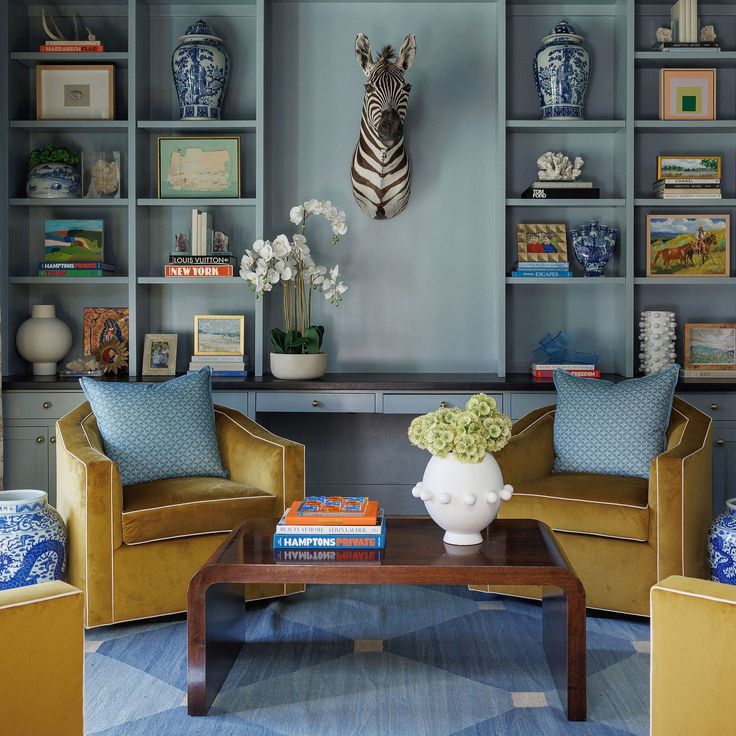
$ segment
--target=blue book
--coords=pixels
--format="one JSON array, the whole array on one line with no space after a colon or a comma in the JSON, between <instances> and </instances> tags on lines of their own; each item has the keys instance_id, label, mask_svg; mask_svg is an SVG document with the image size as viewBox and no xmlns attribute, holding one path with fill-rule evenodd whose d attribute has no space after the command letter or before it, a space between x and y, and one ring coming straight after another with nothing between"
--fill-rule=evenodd
<instances>
[{"instance_id":1,"label":"blue book","mask_svg":"<svg viewBox=\"0 0 736 736\"><path fill-rule=\"evenodd\" d=\"M384 549L386 539L386 524L385 517L382 521L382 531L380 535L368 534L274 534L273 541L273 549Z\"/></svg>"},{"instance_id":2,"label":"blue book","mask_svg":"<svg viewBox=\"0 0 736 736\"><path fill-rule=\"evenodd\" d=\"M512 271L511 276L515 278L568 278L572 277L572 271L538 270L534 271Z\"/></svg>"},{"instance_id":3,"label":"blue book","mask_svg":"<svg viewBox=\"0 0 736 736\"><path fill-rule=\"evenodd\" d=\"M242 378L247 377L249 373L247 370L241 371L226 371L224 370L220 371L214 370L210 373L213 378L222 377L233 377ZM194 370L188 370L187 373L194 373L199 372Z\"/></svg>"},{"instance_id":4,"label":"blue book","mask_svg":"<svg viewBox=\"0 0 736 736\"><path fill-rule=\"evenodd\" d=\"M569 270L569 263L565 261L561 262L517 262L517 270Z\"/></svg>"}]
</instances>

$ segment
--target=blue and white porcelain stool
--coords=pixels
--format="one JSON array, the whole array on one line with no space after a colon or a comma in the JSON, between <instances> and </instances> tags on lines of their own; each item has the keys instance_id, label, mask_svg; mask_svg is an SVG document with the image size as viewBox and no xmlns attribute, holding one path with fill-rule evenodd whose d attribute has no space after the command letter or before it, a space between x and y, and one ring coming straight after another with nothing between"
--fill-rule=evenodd
<instances>
[{"instance_id":1,"label":"blue and white porcelain stool","mask_svg":"<svg viewBox=\"0 0 736 736\"><path fill-rule=\"evenodd\" d=\"M712 580L723 583L736 584L736 498L726 501L726 511L716 518L711 527L708 542L708 549Z\"/></svg>"}]
</instances>

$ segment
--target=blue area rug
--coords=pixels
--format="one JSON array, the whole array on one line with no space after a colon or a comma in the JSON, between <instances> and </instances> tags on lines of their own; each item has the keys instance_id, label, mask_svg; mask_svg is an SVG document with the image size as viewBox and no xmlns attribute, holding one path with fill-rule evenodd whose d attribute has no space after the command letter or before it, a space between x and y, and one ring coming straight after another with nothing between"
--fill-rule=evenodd
<instances>
[{"instance_id":1,"label":"blue area rug","mask_svg":"<svg viewBox=\"0 0 736 736\"><path fill-rule=\"evenodd\" d=\"M309 586L306 593L270 602L246 604L248 641L207 718L191 718L186 715L186 624L181 618L107 627L86 633L86 733L110 736L228 736L236 734L259 736L343 736L349 734L392 736L616 736L648 734L649 672L649 626L640 620L588 616L588 723L567 723L544 657L541 641L541 607L536 603L472 592L461 586Z\"/></svg>"}]
</instances>

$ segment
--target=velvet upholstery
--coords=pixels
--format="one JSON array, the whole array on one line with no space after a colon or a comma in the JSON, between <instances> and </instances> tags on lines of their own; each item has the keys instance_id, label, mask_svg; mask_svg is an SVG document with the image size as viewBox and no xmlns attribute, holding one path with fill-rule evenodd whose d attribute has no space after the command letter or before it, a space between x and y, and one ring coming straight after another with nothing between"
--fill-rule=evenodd
<instances>
[{"instance_id":1,"label":"velvet upholstery","mask_svg":"<svg viewBox=\"0 0 736 736\"><path fill-rule=\"evenodd\" d=\"M55 581L0 591L0 631L2 635L2 665L0 669L0 733L39 736L83 736L83 669L84 665L83 614L83 595L81 591L61 581Z\"/></svg>"},{"instance_id":2,"label":"velvet upholstery","mask_svg":"<svg viewBox=\"0 0 736 736\"><path fill-rule=\"evenodd\" d=\"M221 456L229 478L169 480L123 488L116 465L104 455L102 441L87 401L57 421L57 506L68 527L70 548L69 581L85 591L85 626L90 627L184 611L189 579L226 538L229 531L247 518L266 515L277 517L294 501L304 497L304 446L275 436L235 410L215 406L215 422ZM269 597L303 590L303 585L248 586L247 598ZM188 490L197 498L197 510L180 505Z\"/></svg>"},{"instance_id":3,"label":"velvet upholstery","mask_svg":"<svg viewBox=\"0 0 736 736\"><path fill-rule=\"evenodd\" d=\"M700 577L707 577L706 537L711 518L712 468L711 419L695 408L675 396L667 434L667 448L652 462L649 480L590 474L552 474L554 458L553 442L554 406L534 411L514 424L511 441L496 456L505 481L514 486L514 497L501 506L500 518L537 518L551 527L586 589L587 603L590 607L644 615L649 615L649 588L659 580L674 573ZM538 596L538 589L494 588L498 592ZM479 590L492 590L487 586L473 586Z\"/></svg>"},{"instance_id":4,"label":"velvet upholstery","mask_svg":"<svg viewBox=\"0 0 736 736\"><path fill-rule=\"evenodd\" d=\"M696 734L726 734L735 732L732 706L733 684L736 679L736 658L732 655L736 644L736 586L678 576L669 576L651 589L651 736L690 736Z\"/></svg>"}]
</instances>

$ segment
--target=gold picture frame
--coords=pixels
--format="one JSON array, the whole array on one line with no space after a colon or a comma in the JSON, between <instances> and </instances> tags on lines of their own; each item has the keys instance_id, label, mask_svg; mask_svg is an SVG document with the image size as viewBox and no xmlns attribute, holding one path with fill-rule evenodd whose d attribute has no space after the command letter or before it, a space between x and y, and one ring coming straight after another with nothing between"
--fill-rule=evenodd
<instances>
[{"instance_id":1,"label":"gold picture frame","mask_svg":"<svg viewBox=\"0 0 736 736\"><path fill-rule=\"evenodd\" d=\"M115 96L114 83L115 67L111 64L83 65L76 64L38 64L36 68L36 116L38 120L115 120Z\"/></svg>"},{"instance_id":2,"label":"gold picture frame","mask_svg":"<svg viewBox=\"0 0 736 736\"><path fill-rule=\"evenodd\" d=\"M713 371L720 375L725 372L732 373L736 379L736 323L690 323L684 325L684 351L683 362L685 371Z\"/></svg>"},{"instance_id":3,"label":"gold picture frame","mask_svg":"<svg viewBox=\"0 0 736 736\"><path fill-rule=\"evenodd\" d=\"M194 354L204 356L242 356L244 351L245 315L194 315Z\"/></svg>"},{"instance_id":4,"label":"gold picture frame","mask_svg":"<svg viewBox=\"0 0 736 736\"><path fill-rule=\"evenodd\" d=\"M568 262L566 225L559 223L548 223L536 224L518 223L517 228L517 261L522 262L538 262L543 263Z\"/></svg>"},{"instance_id":5,"label":"gold picture frame","mask_svg":"<svg viewBox=\"0 0 736 736\"><path fill-rule=\"evenodd\" d=\"M172 376L176 375L176 366L178 335L171 333L150 333L145 335L143 356L142 375L147 376L159 375Z\"/></svg>"}]
</instances>

